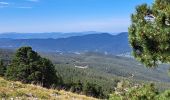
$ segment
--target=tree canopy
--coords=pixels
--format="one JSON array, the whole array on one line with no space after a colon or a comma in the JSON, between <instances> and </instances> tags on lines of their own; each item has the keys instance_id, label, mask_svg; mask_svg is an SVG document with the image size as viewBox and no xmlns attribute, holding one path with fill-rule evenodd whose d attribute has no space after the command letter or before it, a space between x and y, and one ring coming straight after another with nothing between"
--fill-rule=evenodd
<instances>
[{"instance_id":1,"label":"tree canopy","mask_svg":"<svg viewBox=\"0 0 170 100\"><path fill-rule=\"evenodd\" d=\"M0 76L4 76L6 69L6 67L1 59L0 60Z\"/></svg>"},{"instance_id":2,"label":"tree canopy","mask_svg":"<svg viewBox=\"0 0 170 100\"><path fill-rule=\"evenodd\" d=\"M155 0L155 2L151 5L153 6L148 6L147 4L143 4L136 7L136 12L131 15L131 25L129 28L129 41L133 49L133 54L135 58L146 66L148 67L152 67L157 66L159 62L164 63L169 63L170 61L170 0Z\"/></svg>"},{"instance_id":3,"label":"tree canopy","mask_svg":"<svg viewBox=\"0 0 170 100\"><path fill-rule=\"evenodd\" d=\"M17 50L15 55L13 59L11 64L8 66L6 74L7 79L13 80L16 81L21 81L25 83L29 83L40 84L45 87L48 87L52 85L52 84L56 84L60 81L58 76L57 76L55 68L51 61L45 58L42 58L37 52L33 51L31 47L22 47Z\"/></svg>"}]
</instances>

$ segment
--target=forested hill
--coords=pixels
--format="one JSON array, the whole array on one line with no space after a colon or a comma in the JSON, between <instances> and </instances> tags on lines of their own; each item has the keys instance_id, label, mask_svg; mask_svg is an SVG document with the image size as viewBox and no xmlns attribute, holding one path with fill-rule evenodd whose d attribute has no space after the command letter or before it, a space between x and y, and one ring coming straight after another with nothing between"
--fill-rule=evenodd
<instances>
[{"instance_id":1,"label":"forested hill","mask_svg":"<svg viewBox=\"0 0 170 100\"><path fill-rule=\"evenodd\" d=\"M125 31L125 33L121 33L117 35L112 35L107 33L95 34L91 34L80 36L74 36L66 38L52 39L53 38L45 39L2 39L1 37L0 42L0 48L7 48L14 49L23 46L29 46L33 47L33 49L38 51L53 52L84 52L91 51L115 54L119 54L123 53L130 52L130 48L128 44L128 35Z\"/></svg>"}]
</instances>

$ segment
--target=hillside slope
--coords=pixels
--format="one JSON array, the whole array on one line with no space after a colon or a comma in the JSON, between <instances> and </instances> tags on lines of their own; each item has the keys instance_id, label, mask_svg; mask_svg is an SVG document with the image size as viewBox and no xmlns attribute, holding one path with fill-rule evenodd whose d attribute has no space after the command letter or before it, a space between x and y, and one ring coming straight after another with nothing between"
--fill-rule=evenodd
<instances>
[{"instance_id":1,"label":"hillside slope","mask_svg":"<svg viewBox=\"0 0 170 100\"><path fill-rule=\"evenodd\" d=\"M159 88L164 90L170 87L170 79L167 72L169 68L169 65L160 65L159 67L152 69L147 68L143 66L139 63L134 60L135 59L106 55L102 54L93 52L89 52L89 53L76 54L72 53L65 54L55 53L39 53L44 57L49 58L56 66L56 70L60 73L65 83L70 83L70 81L77 82L80 80L84 84L87 82L94 83L100 86L104 89L104 94L109 94L110 89L113 90L116 84L116 81L124 79L137 82L139 83L144 82L152 82L156 83ZM0 58L6 61L10 62L10 58L11 58L14 52L15 51L0 49ZM87 69L83 69L75 67L75 65L88 65ZM134 77L131 77L133 73Z\"/></svg>"},{"instance_id":2,"label":"hillside slope","mask_svg":"<svg viewBox=\"0 0 170 100\"><path fill-rule=\"evenodd\" d=\"M0 99L5 99L9 100L7 99L16 100L38 100L36 99L41 100L98 100L96 99L91 97L83 96L85 95L80 95L69 92L63 91L65 90L58 91L58 90L42 88L43 87L27 84L23 84L19 82L15 82L9 81L6 80L1 77L0 78Z\"/></svg>"},{"instance_id":3,"label":"hillside slope","mask_svg":"<svg viewBox=\"0 0 170 100\"><path fill-rule=\"evenodd\" d=\"M59 64L66 65L72 67L74 67L75 64L82 65L88 65L88 68L82 70L87 70L87 72L90 72L92 70L98 71L94 74L101 72L100 75L102 76L106 76L101 74L101 73L106 74L108 74L112 76L130 78L130 76L132 79L149 81L162 82L170 82L170 79L167 72L169 68L169 65L163 64L159 65L159 67L154 68L150 69L146 67L145 68L142 64L131 58L119 57L117 56L105 55L94 53L75 54L63 54L49 53L44 56L46 57L53 61L53 63L58 65ZM134 77L131 77L132 75L133 73ZM77 68L76 68L77 70L79 69ZM95 72L91 72L93 73Z\"/></svg>"}]
</instances>

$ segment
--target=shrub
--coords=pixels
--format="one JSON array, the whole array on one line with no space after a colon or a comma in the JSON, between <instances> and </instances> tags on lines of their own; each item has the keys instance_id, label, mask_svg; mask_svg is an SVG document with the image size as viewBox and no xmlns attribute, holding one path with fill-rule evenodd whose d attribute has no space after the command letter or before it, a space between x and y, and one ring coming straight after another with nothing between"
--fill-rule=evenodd
<instances>
[{"instance_id":1,"label":"shrub","mask_svg":"<svg viewBox=\"0 0 170 100\"><path fill-rule=\"evenodd\" d=\"M157 89L155 88L154 84L148 84L150 85L145 85L137 87L129 87L127 91L122 94L118 92L116 92L111 95L110 96L109 100L158 100L155 98L159 98L157 97L159 94L159 93Z\"/></svg>"},{"instance_id":2,"label":"shrub","mask_svg":"<svg viewBox=\"0 0 170 100\"><path fill-rule=\"evenodd\" d=\"M87 82L84 87L83 91L86 95L100 98L104 98L104 96L105 96L101 87L95 84L91 83L89 83Z\"/></svg>"},{"instance_id":3,"label":"shrub","mask_svg":"<svg viewBox=\"0 0 170 100\"><path fill-rule=\"evenodd\" d=\"M6 69L6 68L2 60L0 60L0 76L4 76Z\"/></svg>"}]
</instances>

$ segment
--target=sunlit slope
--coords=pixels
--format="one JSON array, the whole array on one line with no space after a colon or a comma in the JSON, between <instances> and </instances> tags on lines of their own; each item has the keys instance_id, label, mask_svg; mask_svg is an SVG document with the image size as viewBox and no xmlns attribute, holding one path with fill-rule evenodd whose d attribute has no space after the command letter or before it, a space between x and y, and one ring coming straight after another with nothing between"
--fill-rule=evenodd
<instances>
[{"instance_id":1,"label":"sunlit slope","mask_svg":"<svg viewBox=\"0 0 170 100\"><path fill-rule=\"evenodd\" d=\"M0 77L0 99L5 99L9 100L7 99L16 100L34 100L32 99L38 100L36 99L41 100L98 100L96 99L91 97L83 96L85 95L80 95L69 92L63 91L65 90L60 90L60 91L58 90L42 88L41 86L32 85L28 84L23 84L19 82L16 82L8 81Z\"/></svg>"}]
</instances>

